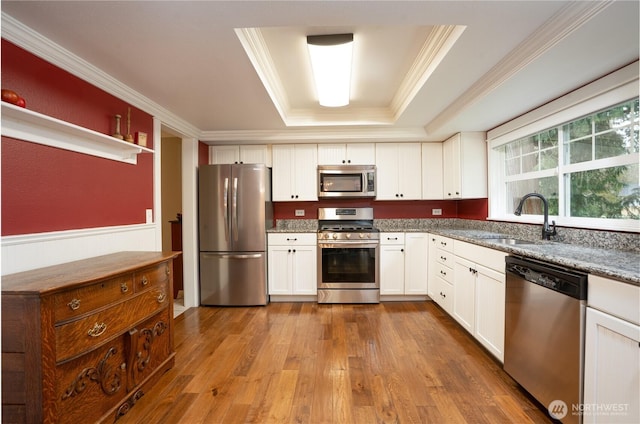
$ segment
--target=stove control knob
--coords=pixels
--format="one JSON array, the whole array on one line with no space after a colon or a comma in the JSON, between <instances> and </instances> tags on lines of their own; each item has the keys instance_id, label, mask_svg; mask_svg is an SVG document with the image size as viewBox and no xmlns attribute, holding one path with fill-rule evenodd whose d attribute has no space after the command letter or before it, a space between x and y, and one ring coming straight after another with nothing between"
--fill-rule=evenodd
<instances>
[{"instance_id":1,"label":"stove control knob","mask_svg":"<svg viewBox=\"0 0 640 424\"><path fill-rule=\"evenodd\" d=\"M332 236L332 237L334 240L338 238L338 234L336 233L335 232Z\"/></svg>"},{"instance_id":2,"label":"stove control knob","mask_svg":"<svg viewBox=\"0 0 640 424\"><path fill-rule=\"evenodd\" d=\"M347 237L345 238L349 239L351 236L352 235L348 233L344 235Z\"/></svg>"},{"instance_id":3,"label":"stove control knob","mask_svg":"<svg viewBox=\"0 0 640 424\"><path fill-rule=\"evenodd\" d=\"M359 236L359 238L364 238L365 236L365 234L364 233L360 233Z\"/></svg>"}]
</instances>

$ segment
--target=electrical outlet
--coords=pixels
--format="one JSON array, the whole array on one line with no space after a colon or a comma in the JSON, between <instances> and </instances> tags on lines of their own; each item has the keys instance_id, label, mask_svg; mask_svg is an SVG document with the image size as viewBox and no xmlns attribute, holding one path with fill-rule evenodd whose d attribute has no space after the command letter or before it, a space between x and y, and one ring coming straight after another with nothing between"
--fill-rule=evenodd
<instances>
[{"instance_id":1,"label":"electrical outlet","mask_svg":"<svg viewBox=\"0 0 640 424\"><path fill-rule=\"evenodd\" d=\"M442 214L442 209L439 208L435 209L436 208L432 209L432 215L437 216L443 215Z\"/></svg>"},{"instance_id":2,"label":"electrical outlet","mask_svg":"<svg viewBox=\"0 0 640 424\"><path fill-rule=\"evenodd\" d=\"M305 216L305 210L301 209L296 209L295 212L295 216L300 217Z\"/></svg>"},{"instance_id":3,"label":"electrical outlet","mask_svg":"<svg viewBox=\"0 0 640 424\"><path fill-rule=\"evenodd\" d=\"M148 224L153 223L153 210L151 209L146 209L146 223Z\"/></svg>"}]
</instances>

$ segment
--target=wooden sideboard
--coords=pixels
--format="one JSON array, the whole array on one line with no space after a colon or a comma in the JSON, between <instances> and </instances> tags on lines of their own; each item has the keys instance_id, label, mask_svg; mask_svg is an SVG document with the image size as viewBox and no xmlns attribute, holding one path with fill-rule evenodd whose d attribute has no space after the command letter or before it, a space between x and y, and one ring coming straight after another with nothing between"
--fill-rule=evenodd
<instances>
[{"instance_id":1,"label":"wooden sideboard","mask_svg":"<svg viewBox=\"0 0 640 424\"><path fill-rule=\"evenodd\" d=\"M2 423L46 423L113 422L126 413L155 381L174 364L172 281L174 252L121 252L15 274L2 276Z\"/></svg>"}]
</instances>

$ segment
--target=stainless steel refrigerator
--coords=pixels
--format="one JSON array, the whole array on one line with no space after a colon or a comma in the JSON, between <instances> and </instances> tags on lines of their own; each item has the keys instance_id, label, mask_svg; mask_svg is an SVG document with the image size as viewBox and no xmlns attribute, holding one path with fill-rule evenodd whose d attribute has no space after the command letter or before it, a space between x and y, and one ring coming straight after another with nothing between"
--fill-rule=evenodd
<instances>
[{"instance_id":1,"label":"stainless steel refrigerator","mask_svg":"<svg viewBox=\"0 0 640 424\"><path fill-rule=\"evenodd\" d=\"M205 305L236 306L264 305L268 303L266 268L266 230L273 226L273 209L271 199L271 171L265 165L239 164L237 165L204 165L199 167L199 230L200 264L200 304Z\"/></svg>"}]
</instances>

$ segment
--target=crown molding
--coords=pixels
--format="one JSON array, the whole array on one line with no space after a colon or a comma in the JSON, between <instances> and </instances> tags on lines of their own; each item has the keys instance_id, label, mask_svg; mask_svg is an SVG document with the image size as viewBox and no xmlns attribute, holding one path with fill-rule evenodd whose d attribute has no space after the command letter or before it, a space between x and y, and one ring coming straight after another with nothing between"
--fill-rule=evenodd
<instances>
[{"instance_id":1,"label":"crown molding","mask_svg":"<svg viewBox=\"0 0 640 424\"><path fill-rule=\"evenodd\" d=\"M600 12L610 5L613 1L599 1L595 2L587 1L568 2L552 17L524 40L438 115L425 127L428 133L435 132L460 113L460 111L468 108L487 95L548 51L583 25Z\"/></svg>"},{"instance_id":2,"label":"crown molding","mask_svg":"<svg viewBox=\"0 0 640 424\"><path fill-rule=\"evenodd\" d=\"M89 83L161 120L163 124L188 137L197 138L200 134L200 130L151 100L115 79L108 74L38 33L2 11L2 37L22 48Z\"/></svg>"},{"instance_id":3,"label":"crown molding","mask_svg":"<svg viewBox=\"0 0 640 424\"><path fill-rule=\"evenodd\" d=\"M398 90L391 103L390 109L393 116L394 122L398 119L413 100L414 98L465 30L467 26L457 25L440 25L434 27L429 34L418 55L402 82Z\"/></svg>"},{"instance_id":4,"label":"crown molding","mask_svg":"<svg viewBox=\"0 0 640 424\"><path fill-rule=\"evenodd\" d=\"M240 131L204 131L201 136L200 141L210 144L257 144L262 143L275 144L333 142L424 142L441 140L429 140L423 127L369 127L367 128L339 128L264 130Z\"/></svg>"},{"instance_id":5,"label":"crown molding","mask_svg":"<svg viewBox=\"0 0 640 424\"><path fill-rule=\"evenodd\" d=\"M259 28L237 28L235 31L248 57L269 95L278 112L285 123L287 122L288 112L290 108L287 95L269 51L268 47Z\"/></svg>"}]
</instances>

